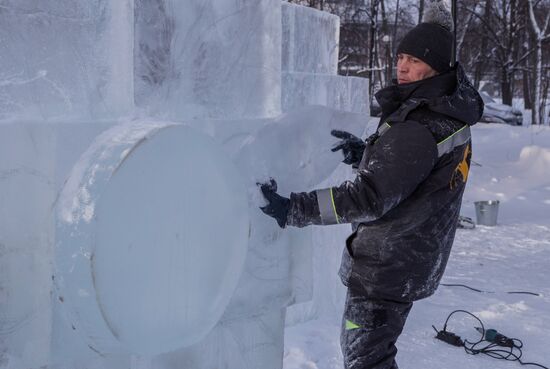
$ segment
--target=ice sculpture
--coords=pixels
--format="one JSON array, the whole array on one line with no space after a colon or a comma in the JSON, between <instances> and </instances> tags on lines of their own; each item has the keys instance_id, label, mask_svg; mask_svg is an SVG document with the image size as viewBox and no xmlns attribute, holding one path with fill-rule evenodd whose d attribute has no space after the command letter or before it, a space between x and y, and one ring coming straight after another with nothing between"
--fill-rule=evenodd
<instances>
[{"instance_id":1,"label":"ice sculpture","mask_svg":"<svg viewBox=\"0 0 550 369\"><path fill-rule=\"evenodd\" d=\"M59 197L56 258L58 295L64 302L73 330L82 329L89 338L89 345L100 352L132 352L146 355L171 351L200 341L217 323L235 289L245 259L249 229L247 198L244 184L234 165L210 138L182 125L135 123L117 126L101 134L80 160Z\"/></svg>"},{"instance_id":2,"label":"ice sculpture","mask_svg":"<svg viewBox=\"0 0 550 369\"><path fill-rule=\"evenodd\" d=\"M282 192L311 189L330 175L341 159L330 151L332 128L345 129L360 135L366 122L364 103L353 90L366 90L366 82L336 76L335 62L338 22L334 16L274 0L194 0L183 2L174 0L94 1L7 1L0 8L0 56L3 67L0 78L0 368L172 369L249 368L281 369L286 307L310 299L312 294L312 230L282 230L260 212L256 182L274 175L280 182ZM318 28L319 41L314 48L302 33ZM329 81L311 85L311 95L303 93L302 79Z\"/></svg>"},{"instance_id":3,"label":"ice sculpture","mask_svg":"<svg viewBox=\"0 0 550 369\"><path fill-rule=\"evenodd\" d=\"M0 120L27 119L79 120L86 116L97 120L129 113L133 98L133 77L132 64L133 6L131 0L80 0L76 1L60 0L35 1L3 0L0 10Z\"/></svg>"},{"instance_id":4,"label":"ice sculpture","mask_svg":"<svg viewBox=\"0 0 550 369\"><path fill-rule=\"evenodd\" d=\"M336 75L338 62L338 54L339 30L340 22L338 17L324 12L290 3L282 2L282 9L283 14L282 21L283 26L282 31L282 67L284 71L328 75Z\"/></svg>"},{"instance_id":5,"label":"ice sculpture","mask_svg":"<svg viewBox=\"0 0 550 369\"><path fill-rule=\"evenodd\" d=\"M282 90L281 103L283 111L290 111L305 105L321 105L345 111L368 113L368 87L365 78L350 77L344 78L337 76L339 28L339 17L323 12L289 3L283 1L283 33L282 62Z\"/></svg>"},{"instance_id":6,"label":"ice sculpture","mask_svg":"<svg viewBox=\"0 0 550 369\"><path fill-rule=\"evenodd\" d=\"M172 119L205 117L222 119L266 117L277 115L280 111L281 29L281 10L280 1L274 0L249 1L189 0L183 1L167 0L136 0L135 15L135 74L136 104L152 114Z\"/></svg>"}]
</instances>

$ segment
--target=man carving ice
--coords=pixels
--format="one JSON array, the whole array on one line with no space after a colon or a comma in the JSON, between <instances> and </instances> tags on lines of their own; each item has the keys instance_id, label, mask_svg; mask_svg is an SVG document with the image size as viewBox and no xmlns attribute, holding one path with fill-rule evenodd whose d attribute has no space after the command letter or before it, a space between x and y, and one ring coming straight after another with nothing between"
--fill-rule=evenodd
<instances>
[{"instance_id":1,"label":"man carving ice","mask_svg":"<svg viewBox=\"0 0 550 369\"><path fill-rule=\"evenodd\" d=\"M277 221L281 227L354 223L354 231L346 240L339 274L348 290L342 326L341 343L346 369L397 369L395 343L402 330L413 302L431 295L435 292L444 271L454 238L471 156L470 126L477 122L483 111L482 99L467 79L461 65L451 63L453 43L451 16L442 3L433 3L423 22L409 32L398 46L397 83L380 91L375 95L383 111L377 132L365 141L345 132L335 131L331 133L342 140L333 150L343 150L344 162L357 167L357 177L336 187L292 194L289 199L278 195L275 180L260 186L268 204L262 210Z\"/></svg>"}]
</instances>

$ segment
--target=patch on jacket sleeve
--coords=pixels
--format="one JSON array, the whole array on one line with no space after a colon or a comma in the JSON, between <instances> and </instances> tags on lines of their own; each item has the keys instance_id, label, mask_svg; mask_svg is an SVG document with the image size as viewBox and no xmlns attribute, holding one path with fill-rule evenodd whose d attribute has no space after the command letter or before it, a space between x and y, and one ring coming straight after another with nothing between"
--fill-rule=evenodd
<instances>
[{"instance_id":1,"label":"patch on jacket sleeve","mask_svg":"<svg viewBox=\"0 0 550 369\"><path fill-rule=\"evenodd\" d=\"M461 183L466 183L468 178L470 162L472 153L471 148L469 143L465 148L463 152L463 156L462 160L455 169L452 176L450 184L451 189L455 188Z\"/></svg>"}]
</instances>

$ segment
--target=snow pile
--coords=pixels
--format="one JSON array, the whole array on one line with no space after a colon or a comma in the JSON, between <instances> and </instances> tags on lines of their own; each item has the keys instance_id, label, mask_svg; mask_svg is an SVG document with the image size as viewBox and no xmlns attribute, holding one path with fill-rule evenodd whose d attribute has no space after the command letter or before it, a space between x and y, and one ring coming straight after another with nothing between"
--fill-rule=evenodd
<instances>
[{"instance_id":1,"label":"snow pile","mask_svg":"<svg viewBox=\"0 0 550 369\"><path fill-rule=\"evenodd\" d=\"M530 178L548 182L548 174L550 171L550 149L537 146L529 146L522 149L520 153L520 158L517 164L520 169L525 167L526 173Z\"/></svg>"},{"instance_id":2,"label":"snow pile","mask_svg":"<svg viewBox=\"0 0 550 369\"><path fill-rule=\"evenodd\" d=\"M547 326L550 319L550 289L547 272L550 267L550 162L550 129L546 127L519 127L477 124L473 129L474 161L482 166L472 165L461 213L475 217L473 201L497 199L501 201L498 227L479 226L473 230L458 230L453 250L443 281L448 284L464 284L487 292L481 293L462 287L441 286L433 297L415 303L398 344L398 362L401 368L448 369L520 368L520 364L500 362L482 355L470 356L460 349L435 340L432 324L441 329L449 313L457 309L466 309L482 319L487 328L493 328L508 336L522 339L524 346L522 360L550 366L550 355L546 346L550 336ZM290 327L286 330L284 369L343 369L339 341L340 322L344 296L336 273L343 240L335 244L338 232L346 232L332 227L323 227L322 232L333 237L325 241L317 237L317 249L327 254L316 256L314 290L314 299L308 313L318 319ZM478 341L479 333L473 328L480 323L465 315L455 314L451 319L448 329L471 341ZM509 294L510 291L536 292L539 296L527 294Z\"/></svg>"}]
</instances>

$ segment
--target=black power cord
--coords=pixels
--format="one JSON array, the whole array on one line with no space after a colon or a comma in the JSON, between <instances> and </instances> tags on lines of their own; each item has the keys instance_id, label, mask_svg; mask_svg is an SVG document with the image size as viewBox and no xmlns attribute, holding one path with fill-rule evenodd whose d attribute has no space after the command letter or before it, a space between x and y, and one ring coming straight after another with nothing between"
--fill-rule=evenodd
<instances>
[{"instance_id":1,"label":"black power cord","mask_svg":"<svg viewBox=\"0 0 550 369\"><path fill-rule=\"evenodd\" d=\"M498 292L492 291L486 291L471 287L467 285L463 284L456 284L440 283L440 285L450 287L461 287L466 288L473 291L481 293L494 294ZM540 297L542 295L541 294L533 292L527 291L507 291L504 293L511 294L524 294L536 296Z\"/></svg>"},{"instance_id":2,"label":"black power cord","mask_svg":"<svg viewBox=\"0 0 550 369\"><path fill-rule=\"evenodd\" d=\"M525 362L521 360L522 354L523 342L516 338L510 338L500 333L493 329L486 330L482 321L472 313L465 310L455 310L449 314L445 322L442 330L438 330L435 326L432 326L437 333L435 338L443 341L449 344L459 347L464 347L466 353L472 355L483 354L493 358L508 361L516 361L523 365L535 366L544 369L550 369L550 368L537 363ZM474 327L481 335L478 341L473 342L463 339L454 333L447 330L447 326L450 319L456 313L464 313L474 318L480 323L481 327Z\"/></svg>"}]
</instances>

